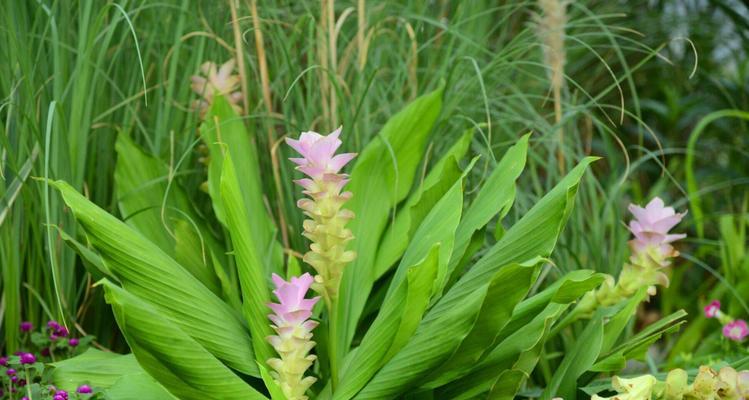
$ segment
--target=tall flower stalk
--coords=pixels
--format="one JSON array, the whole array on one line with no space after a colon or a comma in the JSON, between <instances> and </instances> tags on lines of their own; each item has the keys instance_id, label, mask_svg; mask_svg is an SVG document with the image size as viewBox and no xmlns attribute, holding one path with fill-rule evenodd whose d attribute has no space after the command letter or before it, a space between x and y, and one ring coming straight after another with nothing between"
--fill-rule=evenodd
<instances>
[{"instance_id":1,"label":"tall flower stalk","mask_svg":"<svg viewBox=\"0 0 749 400\"><path fill-rule=\"evenodd\" d=\"M538 6L541 12L536 18L538 34L543 43L544 62L548 68L554 104L555 122L558 126L559 147L557 156L560 170L564 171L564 152L563 148L564 136L564 131L561 124L562 118L562 105L561 94L564 82L564 68L566 60L566 53L564 44L565 38L565 30L568 19L566 9L570 0L538 0Z\"/></svg>"},{"instance_id":2,"label":"tall flower stalk","mask_svg":"<svg viewBox=\"0 0 749 400\"><path fill-rule=\"evenodd\" d=\"M312 340L312 330L319 324L311 319L312 309L320 297L309 299L304 298L314 280L310 274L306 273L299 277L292 277L289 282L274 273L272 278L276 288L273 292L279 302L268 304L274 313L268 316L277 335L267 337L269 341L281 358L269 358L268 363L274 370L271 374L288 400L307 400L305 392L317 379L313 377L303 375L316 359L315 355L308 354L315 344Z\"/></svg>"},{"instance_id":3,"label":"tall flower stalk","mask_svg":"<svg viewBox=\"0 0 749 400\"><path fill-rule=\"evenodd\" d=\"M328 310L330 367L333 388L338 383L338 359L337 338L338 324L336 316L336 305L341 277L345 266L355 258L355 252L346 249L347 243L353 239L352 232L344 226L354 217L353 212L342 207L352 196L351 192L341 192L348 181L348 175L341 173L342 168L357 155L353 153L334 154L342 143L340 139L341 127L328 135L324 136L314 132L303 132L298 140L286 139L287 144L300 154L302 158L290 158L307 177L294 181L303 188L303 192L308 198L300 199L297 204L309 218L303 222L304 234L311 242L310 249L302 259L317 272L312 288L323 296Z\"/></svg>"},{"instance_id":4,"label":"tall flower stalk","mask_svg":"<svg viewBox=\"0 0 749 400\"><path fill-rule=\"evenodd\" d=\"M609 306L632 297L642 288L646 288L649 295L656 295L658 285L668 287L669 280L667 275L664 271L671 265L671 260L680 254L672 245L674 241L684 238L686 234L673 234L668 232L681 221L685 213L676 213L673 207L666 207L662 199L656 197L644 207L631 204L628 209L635 217L629 224L629 229L634 237L629 243L631 254L629 261L623 267L618 280L614 281L614 277L608 276L598 290L589 292L585 295L576 309L577 313L584 315L589 314L599 306Z\"/></svg>"},{"instance_id":5,"label":"tall flower stalk","mask_svg":"<svg viewBox=\"0 0 749 400\"><path fill-rule=\"evenodd\" d=\"M351 192L341 192L348 181L348 175L340 173L341 169L357 155L353 153L334 154L342 143L339 138L341 127L325 137L315 132L303 132L298 140L286 139L287 143L303 157L291 159L304 174L308 177L294 181L304 189L303 193L309 197L298 201L298 205L309 218L303 222L304 234L311 242L310 249L304 256L303 260L317 272L313 288L322 295L330 311L338 295L338 290L344 267L355 258L355 252L346 249L346 244L353 239L352 232L344 226L354 217L353 212L342 207L352 196Z\"/></svg>"}]
</instances>

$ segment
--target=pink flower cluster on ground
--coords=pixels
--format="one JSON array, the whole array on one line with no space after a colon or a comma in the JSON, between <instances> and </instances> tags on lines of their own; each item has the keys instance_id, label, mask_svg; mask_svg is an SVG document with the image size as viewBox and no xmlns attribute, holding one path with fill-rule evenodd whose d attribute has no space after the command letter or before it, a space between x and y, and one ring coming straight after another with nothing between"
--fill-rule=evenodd
<instances>
[{"instance_id":1,"label":"pink flower cluster on ground","mask_svg":"<svg viewBox=\"0 0 749 400\"><path fill-rule=\"evenodd\" d=\"M722 332L724 337L734 341L741 342L749 335L749 327L746 321L741 319L734 319L730 316L722 312L720 308L721 304L719 300L712 300L708 305L704 307L704 313L707 318L717 318L723 325Z\"/></svg>"}]
</instances>

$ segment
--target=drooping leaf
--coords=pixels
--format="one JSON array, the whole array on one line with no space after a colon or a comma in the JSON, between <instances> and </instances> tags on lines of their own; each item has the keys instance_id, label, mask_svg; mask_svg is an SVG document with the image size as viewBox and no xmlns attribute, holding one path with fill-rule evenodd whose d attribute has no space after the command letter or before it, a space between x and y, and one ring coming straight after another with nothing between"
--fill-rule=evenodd
<instances>
[{"instance_id":1,"label":"drooping leaf","mask_svg":"<svg viewBox=\"0 0 749 400\"><path fill-rule=\"evenodd\" d=\"M65 202L85 230L92 245L99 253L111 273L127 291L156 307L159 313L169 318L209 351L234 369L254 376L258 375L249 334L243 322L231 308L157 246L132 229L85 198L65 182L57 181L51 183L61 194Z\"/></svg>"},{"instance_id":2,"label":"drooping leaf","mask_svg":"<svg viewBox=\"0 0 749 400\"><path fill-rule=\"evenodd\" d=\"M162 315L152 306L106 280L99 283L104 287L106 300L112 307L118 324L140 366L176 397L187 400L240 398L247 399L264 399L266 398L241 379L189 335L180 327ZM217 325L216 331L222 329Z\"/></svg>"}]
</instances>

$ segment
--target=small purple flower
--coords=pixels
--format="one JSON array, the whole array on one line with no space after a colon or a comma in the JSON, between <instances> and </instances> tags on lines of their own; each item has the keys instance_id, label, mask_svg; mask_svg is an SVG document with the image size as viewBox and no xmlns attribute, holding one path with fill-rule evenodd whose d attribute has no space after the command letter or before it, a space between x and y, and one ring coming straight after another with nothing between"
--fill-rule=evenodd
<instances>
[{"instance_id":1,"label":"small purple flower","mask_svg":"<svg viewBox=\"0 0 749 400\"><path fill-rule=\"evenodd\" d=\"M24 387L27 383L28 382L24 379L19 379L16 383L17 386L20 387Z\"/></svg>"},{"instance_id":2,"label":"small purple flower","mask_svg":"<svg viewBox=\"0 0 749 400\"><path fill-rule=\"evenodd\" d=\"M34 354L30 353L24 353L20 356L20 360L21 364L32 364L36 362L36 358Z\"/></svg>"},{"instance_id":3,"label":"small purple flower","mask_svg":"<svg viewBox=\"0 0 749 400\"><path fill-rule=\"evenodd\" d=\"M11 368L6 371L6 375L11 376L15 375L18 372L15 369Z\"/></svg>"},{"instance_id":4,"label":"small purple flower","mask_svg":"<svg viewBox=\"0 0 749 400\"><path fill-rule=\"evenodd\" d=\"M30 400L29 397L25 396L20 399L22 400Z\"/></svg>"},{"instance_id":5,"label":"small purple flower","mask_svg":"<svg viewBox=\"0 0 749 400\"><path fill-rule=\"evenodd\" d=\"M56 392L53 398L53 400L68 400L68 394L67 392L63 390L60 390Z\"/></svg>"},{"instance_id":6,"label":"small purple flower","mask_svg":"<svg viewBox=\"0 0 749 400\"><path fill-rule=\"evenodd\" d=\"M17 375L15 375L10 378L10 381L14 383L18 381L18 379L19 379Z\"/></svg>"},{"instance_id":7,"label":"small purple flower","mask_svg":"<svg viewBox=\"0 0 749 400\"><path fill-rule=\"evenodd\" d=\"M47 326L50 330L55 331L59 330L61 326L60 325L57 321L52 320L47 323Z\"/></svg>"},{"instance_id":8,"label":"small purple flower","mask_svg":"<svg viewBox=\"0 0 749 400\"><path fill-rule=\"evenodd\" d=\"M723 328L723 335L727 338L731 340L738 341L742 341L745 337L749 335L749 328L745 320L737 320L726 324Z\"/></svg>"},{"instance_id":9,"label":"small purple flower","mask_svg":"<svg viewBox=\"0 0 749 400\"><path fill-rule=\"evenodd\" d=\"M71 347L75 347L79 345L79 339L75 338L72 338L68 340L68 345Z\"/></svg>"},{"instance_id":10,"label":"small purple flower","mask_svg":"<svg viewBox=\"0 0 749 400\"><path fill-rule=\"evenodd\" d=\"M40 350L40 354L44 357L48 357L50 356L51 352L49 347L45 347Z\"/></svg>"},{"instance_id":11,"label":"small purple flower","mask_svg":"<svg viewBox=\"0 0 749 400\"><path fill-rule=\"evenodd\" d=\"M33 324L29 321L25 321L20 323L20 330L23 332L30 332L33 328Z\"/></svg>"},{"instance_id":12,"label":"small purple flower","mask_svg":"<svg viewBox=\"0 0 749 400\"><path fill-rule=\"evenodd\" d=\"M5 356L1 357L0 358L0 366L8 366L8 358Z\"/></svg>"},{"instance_id":13,"label":"small purple flower","mask_svg":"<svg viewBox=\"0 0 749 400\"><path fill-rule=\"evenodd\" d=\"M89 394L93 392L91 387L88 385L85 384L80 386L77 389L77 393L84 394Z\"/></svg>"},{"instance_id":14,"label":"small purple flower","mask_svg":"<svg viewBox=\"0 0 749 400\"><path fill-rule=\"evenodd\" d=\"M707 318L715 318L720 310L721 305L720 301L716 300L712 300L708 305L704 307L704 313Z\"/></svg>"},{"instance_id":15,"label":"small purple flower","mask_svg":"<svg viewBox=\"0 0 749 400\"><path fill-rule=\"evenodd\" d=\"M58 336L63 337L67 337L69 334L69 332L67 328L63 326L62 326L55 332Z\"/></svg>"}]
</instances>

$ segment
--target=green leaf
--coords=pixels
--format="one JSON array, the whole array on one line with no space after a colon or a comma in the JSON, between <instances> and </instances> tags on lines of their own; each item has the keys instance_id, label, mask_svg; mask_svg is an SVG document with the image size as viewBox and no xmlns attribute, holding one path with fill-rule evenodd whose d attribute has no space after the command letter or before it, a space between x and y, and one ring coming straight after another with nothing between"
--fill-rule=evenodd
<instances>
[{"instance_id":1,"label":"green leaf","mask_svg":"<svg viewBox=\"0 0 749 400\"><path fill-rule=\"evenodd\" d=\"M440 114L444 87L418 98L390 119L360 155L352 171L348 189L354 194L347 206L357 216L348 224L355 238L353 250L357 252L357 258L344 271L340 288L337 316L340 331L337 340L338 356L343 357L348 349L375 278L374 266L377 249L391 209L406 197L411 187L430 132Z\"/></svg>"},{"instance_id":2,"label":"green leaf","mask_svg":"<svg viewBox=\"0 0 749 400\"><path fill-rule=\"evenodd\" d=\"M114 174L115 184L118 195L118 206L127 224L135 229L168 254L174 256L174 238L169 234L168 229L173 229L171 222L174 217L180 217L172 208L185 209L185 204L182 200L186 198L179 188L172 187L172 192L167 201L168 208L162 211L169 213L162 219L161 215L164 198L167 193L168 167L160 160L147 154L138 147L127 134L118 134L115 146L118 157Z\"/></svg>"},{"instance_id":3,"label":"green leaf","mask_svg":"<svg viewBox=\"0 0 749 400\"><path fill-rule=\"evenodd\" d=\"M488 288L488 284L463 298L462 302L445 314L443 319L444 323L438 331L432 332L428 335L423 333L424 325L420 325L416 332L406 346L389 361L357 395L355 399L389 399L394 398L408 391L420 379L447 360L450 356L453 350L457 348L470 331L475 322L478 315L478 311L485 298Z\"/></svg>"},{"instance_id":4,"label":"green leaf","mask_svg":"<svg viewBox=\"0 0 749 400\"><path fill-rule=\"evenodd\" d=\"M394 221L385 232L376 257L375 274L375 279L379 279L383 275L392 267L403 254L416 230L424 218L444 194L452 187L454 182L461 177L461 172L457 163L467 151L473 136L473 128L466 131L460 139L456 142L430 171L422 183L409 197L406 203L396 216Z\"/></svg>"},{"instance_id":5,"label":"green leaf","mask_svg":"<svg viewBox=\"0 0 749 400\"><path fill-rule=\"evenodd\" d=\"M184 267L210 290L214 293L218 295L222 293L219 279L216 275L212 261L209 253L211 249L206 246L206 242L200 230L195 226L184 220L178 220L175 224L174 230L175 240L175 258L178 263Z\"/></svg>"},{"instance_id":6,"label":"green leaf","mask_svg":"<svg viewBox=\"0 0 749 400\"><path fill-rule=\"evenodd\" d=\"M434 377L431 383L421 386L434 388L447 383L467 373L474 367L484 353L488 351L503 328L510 320L514 308L527 294L535 278L537 261L528 265L512 264L501 268L493 278L490 284L486 298L481 307L478 318L470 333L455 352L452 357L439 368L432 372L430 376Z\"/></svg>"},{"instance_id":7,"label":"green leaf","mask_svg":"<svg viewBox=\"0 0 749 400\"><path fill-rule=\"evenodd\" d=\"M464 217L461 221L455 236L456 240L449 266L451 281L455 280L462 271L457 267L470 244L473 234L485 226L495 215L499 215L500 221L509 211L514 201L516 189L515 183L525 166L528 144L529 134L525 134L516 144L509 148L492 172L475 199L466 212Z\"/></svg>"},{"instance_id":8,"label":"green leaf","mask_svg":"<svg viewBox=\"0 0 749 400\"><path fill-rule=\"evenodd\" d=\"M377 396L389 398L414 386L438 365L451 355L466 335L470 332L492 278L502 266L514 263L523 263L538 257L546 257L550 254L573 205L573 200L581 177L587 166L594 159L588 158L575 168L549 193L541 200L492 247L436 304L425 316L411 341L387 364L362 391L360 395ZM446 332L452 335L451 340L439 341ZM465 315L456 315L459 311Z\"/></svg>"},{"instance_id":9,"label":"green leaf","mask_svg":"<svg viewBox=\"0 0 749 400\"><path fill-rule=\"evenodd\" d=\"M243 200L242 204L246 209L245 213L252 218L251 231L252 242L261 258L268 274L272 272L281 273L283 264L282 248L276 239L276 228L265 206L258 153L252 133L248 132L242 120L223 96L218 95L213 97L213 101L200 128L200 133L210 152L210 162L208 168L208 188L215 214L224 225L228 223L221 191L221 179L224 160L231 152L235 169L242 172L236 177Z\"/></svg>"},{"instance_id":10,"label":"green leaf","mask_svg":"<svg viewBox=\"0 0 749 400\"><path fill-rule=\"evenodd\" d=\"M55 386L68 391L73 391L84 382L99 388L108 388L124 375L139 374L144 372L132 354L122 355L90 348L80 355L50 364L53 368L51 378Z\"/></svg>"},{"instance_id":11,"label":"green leaf","mask_svg":"<svg viewBox=\"0 0 749 400\"><path fill-rule=\"evenodd\" d=\"M106 280L99 282L104 288L106 301L112 306L117 322L135 357L143 368L176 397L187 400L240 398L247 399L266 399L262 395L242 380L190 336L182 328L163 316L152 306ZM220 326L215 326L214 331L220 331Z\"/></svg>"},{"instance_id":12,"label":"green leaf","mask_svg":"<svg viewBox=\"0 0 749 400\"><path fill-rule=\"evenodd\" d=\"M265 338L273 334L267 316L269 311L270 293L268 286L269 277L266 273L261 258L253 241L253 235L250 221L241 192L237 175L234 168L233 158L227 154L224 160L220 188L226 215L226 224L231 236L243 300L243 313L252 333L253 348L259 362L264 362L276 354Z\"/></svg>"},{"instance_id":13,"label":"green leaf","mask_svg":"<svg viewBox=\"0 0 749 400\"><path fill-rule=\"evenodd\" d=\"M255 376L259 373L256 366L249 333L240 318L232 309L156 245L128 226L89 201L62 180L50 183L61 192L64 201L86 231L89 239L113 275L127 291L156 307L160 313L169 318L214 355L236 370Z\"/></svg>"},{"instance_id":14,"label":"green leaf","mask_svg":"<svg viewBox=\"0 0 749 400\"><path fill-rule=\"evenodd\" d=\"M105 391L107 398L115 400L141 400L145 399L152 400L178 400L153 378L145 372L140 373L124 375L113 384L110 388Z\"/></svg>"},{"instance_id":15,"label":"green leaf","mask_svg":"<svg viewBox=\"0 0 749 400\"><path fill-rule=\"evenodd\" d=\"M560 397L573 400L576 399L577 391L577 380L584 373L588 371L598 358L600 353L603 340L604 324L603 320L604 316L602 312L598 312L591 320L587 322L585 328L571 348L567 350L563 360L556 370L551 381L547 386L543 393L541 399L548 400L554 397Z\"/></svg>"},{"instance_id":16,"label":"green leaf","mask_svg":"<svg viewBox=\"0 0 749 400\"><path fill-rule=\"evenodd\" d=\"M419 260L424 258L435 244L440 243L439 268L434 290L436 296L440 295L446 279L448 263L452 251L455 233L462 214L463 202L463 179L475 163L475 159L464 172L462 178L456 181L429 212L420 224L409 243L390 283L390 288L397 287L401 280L405 279L405 275L411 266ZM386 299L392 294L392 289L386 294Z\"/></svg>"},{"instance_id":17,"label":"green leaf","mask_svg":"<svg viewBox=\"0 0 749 400\"><path fill-rule=\"evenodd\" d=\"M128 225L136 230L170 256L175 258L185 268L214 293L220 293L217 279L211 267L197 257L195 253L206 254L206 247L213 245L210 236L202 237L201 231L209 232L198 224L199 218L193 210L183 189L175 183L168 187L169 167L160 160L147 154L141 149L126 134L119 134L115 146L118 156L115 172L116 189L119 194L118 203L120 211Z\"/></svg>"},{"instance_id":18,"label":"green leaf","mask_svg":"<svg viewBox=\"0 0 749 400\"><path fill-rule=\"evenodd\" d=\"M525 324L506 337L482 360L465 376L440 388L435 391L437 398L454 399L454 400L471 399L501 383L498 379L504 371L510 370L516 365L521 366L524 359L536 357L538 348L546 341L550 328L569 305L550 303ZM504 379L511 378L506 375Z\"/></svg>"},{"instance_id":19,"label":"green leaf","mask_svg":"<svg viewBox=\"0 0 749 400\"><path fill-rule=\"evenodd\" d=\"M677 331L685 322L684 317L688 314L684 311L680 310L657 321L606 353L602 353L595 365L590 368L591 371L598 371L605 372L614 371L622 368L628 359L643 359L648 348L665 334Z\"/></svg>"},{"instance_id":20,"label":"green leaf","mask_svg":"<svg viewBox=\"0 0 749 400\"><path fill-rule=\"evenodd\" d=\"M408 269L407 278L400 282L391 297L384 302L376 318L363 338L360 346L350 353L345 362L341 381L334 394L333 398L337 400L352 398L378 370L386 362L403 347L416 329L430 298L439 265L439 244L433 246L426 257Z\"/></svg>"}]
</instances>

